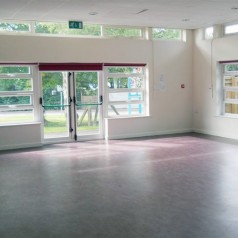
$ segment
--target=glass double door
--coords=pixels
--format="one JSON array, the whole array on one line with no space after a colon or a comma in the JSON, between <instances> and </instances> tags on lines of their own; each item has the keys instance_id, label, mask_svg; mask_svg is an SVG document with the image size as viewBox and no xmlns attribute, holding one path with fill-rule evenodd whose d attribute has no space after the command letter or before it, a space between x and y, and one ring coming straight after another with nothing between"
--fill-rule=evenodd
<instances>
[{"instance_id":1,"label":"glass double door","mask_svg":"<svg viewBox=\"0 0 238 238\"><path fill-rule=\"evenodd\" d=\"M99 72L81 72L58 72L41 72L42 84L42 96L41 100L42 110L43 132L45 141L60 141L81 140L102 138L102 109L101 111L102 103L102 98L101 83Z\"/></svg>"}]
</instances>

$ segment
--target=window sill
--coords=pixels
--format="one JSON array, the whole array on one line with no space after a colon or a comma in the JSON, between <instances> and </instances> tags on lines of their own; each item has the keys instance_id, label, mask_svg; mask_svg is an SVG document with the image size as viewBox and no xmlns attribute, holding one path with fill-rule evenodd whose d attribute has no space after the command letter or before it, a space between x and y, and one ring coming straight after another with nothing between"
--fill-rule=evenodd
<instances>
[{"instance_id":1,"label":"window sill","mask_svg":"<svg viewBox=\"0 0 238 238\"><path fill-rule=\"evenodd\" d=\"M238 119L238 115L217 115L216 117L222 118L233 119Z\"/></svg>"},{"instance_id":2,"label":"window sill","mask_svg":"<svg viewBox=\"0 0 238 238\"><path fill-rule=\"evenodd\" d=\"M107 117L104 119L108 120L112 120L125 119L133 119L148 118L152 116L149 115L145 115L141 116L134 116L128 117L124 116L118 117Z\"/></svg>"},{"instance_id":3,"label":"window sill","mask_svg":"<svg viewBox=\"0 0 238 238\"><path fill-rule=\"evenodd\" d=\"M41 125L41 122L27 122L23 123L14 123L0 124L0 127L8 127L17 126L21 126L36 125Z\"/></svg>"}]
</instances>

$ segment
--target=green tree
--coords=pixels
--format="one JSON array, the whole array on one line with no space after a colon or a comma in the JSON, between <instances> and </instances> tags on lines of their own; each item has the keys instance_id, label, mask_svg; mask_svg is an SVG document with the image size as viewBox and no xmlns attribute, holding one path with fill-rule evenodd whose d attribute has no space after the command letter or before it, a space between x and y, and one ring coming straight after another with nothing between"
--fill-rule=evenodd
<instances>
[{"instance_id":1,"label":"green tree","mask_svg":"<svg viewBox=\"0 0 238 238\"><path fill-rule=\"evenodd\" d=\"M35 31L36 33L51 34L56 34L75 35L83 35L100 36L101 34L101 29L100 25L89 25L85 24L83 28L84 29L69 29L68 24L64 22L62 23L43 22L36 22L35 25Z\"/></svg>"},{"instance_id":2,"label":"green tree","mask_svg":"<svg viewBox=\"0 0 238 238\"><path fill-rule=\"evenodd\" d=\"M57 86L61 86L63 89L63 74L60 72L43 72L42 75L42 81L43 97L44 105L60 105L61 103L61 96L59 92L57 92ZM48 109L47 107L46 110Z\"/></svg>"},{"instance_id":3,"label":"green tree","mask_svg":"<svg viewBox=\"0 0 238 238\"><path fill-rule=\"evenodd\" d=\"M238 71L238 64L229 64L225 66L225 70L228 71Z\"/></svg>"},{"instance_id":4,"label":"green tree","mask_svg":"<svg viewBox=\"0 0 238 238\"><path fill-rule=\"evenodd\" d=\"M105 27L104 30L106 36L115 37L141 37L141 29L137 28L126 28L120 27L122 28L114 27Z\"/></svg>"},{"instance_id":5,"label":"green tree","mask_svg":"<svg viewBox=\"0 0 238 238\"><path fill-rule=\"evenodd\" d=\"M9 31L22 31L26 32L30 31L30 29L29 24L23 23L24 24L14 23L1 22L0 25L0 30Z\"/></svg>"},{"instance_id":6,"label":"green tree","mask_svg":"<svg viewBox=\"0 0 238 238\"><path fill-rule=\"evenodd\" d=\"M32 80L28 78L4 78L4 77L0 79L0 92L5 92L24 91L28 91L32 90ZM2 96L0 101L0 105L8 105L25 104L29 104L30 102L30 97L28 96L14 96L9 97L5 96ZM28 74L29 72L29 67L25 66L0 66L0 75L17 74Z\"/></svg>"},{"instance_id":7,"label":"green tree","mask_svg":"<svg viewBox=\"0 0 238 238\"><path fill-rule=\"evenodd\" d=\"M181 30L177 29L172 29L158 28L154 28L153 31L153 38L156 39L179 39L181 36Z\"/></svg>"}]
</instances>

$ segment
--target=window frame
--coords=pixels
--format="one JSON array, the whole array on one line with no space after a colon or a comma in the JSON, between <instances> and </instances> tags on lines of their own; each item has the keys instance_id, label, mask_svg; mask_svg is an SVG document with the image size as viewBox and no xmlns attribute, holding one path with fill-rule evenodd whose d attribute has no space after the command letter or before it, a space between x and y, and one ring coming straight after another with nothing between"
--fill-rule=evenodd
<instances>
[{"instance_id":1,"label":"window frame","mask_svg":"<svg viewBox=\"0 0 238 238\"><path fill-rule=\"evenodd\" d=\"M9 112L9 114L17 112L17 111L28 110L32 111L31 115L29 120L15 120L8 122L0 122L0 125L12 125L10 124L18 125L30 123L32 123L36 121L37 115L35 101L37 96L35 92L36 84L36 80L34 80L35 76L35 70L33 65L29 64L0 64L0 66L7 67L29 67L29 73L1 73L0 76L0 80L3 79L30 79L31 81L31 90L13 91L0 91L0 97L14 97L29 96L30 100L30 104L16 104L4 105L0 105L0 110L4 112Z\"/></svg>"},{"instance_id":2,"label":"window frame","mask_svg":"<svg viewBox=\"0 0 238 238\"><path fill-rule=\"evenodd\" d=\"M229 36L238 34L238 22L232 22L234 23L225 24L224 27L224 34L225 36ZM237 31L235 32L227 33L226 30L227 27L232 27L233 26L237 26Z\"/></svg>"},{"instance_id":3,"label":"window frame","mask_svg":"<svg viewBox=\"0 0 238 238\"><path fill-rule=\"evenodd\" d=\"M38 32L36 30L36 25L39 24L43 23L48 24L61 24L65 25L66 29L72 32L80 30L83 30L81 29L71 29L67 28L68 26L68 22L64 21L65 22L61 22L41 21L36 21L34 22L33 23L33 31L35 35L45 36L52 37L70 37L87 38L101 38L102 36L102 29L101 25L97 24L89 24L85 23L83 24L84 28L87 26L99 26L100 30L100 35L84 34L70 34L66 32L60 33L56 33Z\"/></svg>"},{"instance_id":4,"label":"window frame","mask_svg":"<svg viewBox=\"0 0 238 238\"><path fill-rule=\"evenodd\" d=\"M206 40L210 40L214 39L214 29L215 31L214 26L211 26L209 27L204 28L204 39ZM209 35L208 32L210 29L211 31L211 32Z\"/></svg>"},{"instance_id":5,"label":"window frame","mask_svg":"<svg viewBox=\"0 0 238 238\"><path fill-rule=\"evenodd\" d=\"M147 65L142 66L132 65L134 64L124 66L118 65L114 64L116 65L110 66L104 66L104 70L105 86L104 90L105 92L104 105L105 117L108 118L127 118L142 117L147 116L147 109L148 105L147 101L148 96L147 95ZM142 77L143 80L142 87L138 88L109 88L108 85L108 79L111 78L119 79L120 78L128 78L130 77ZM108 110L109 106L113 107L117 105L127 105L129 109L129 105L140 105L143 109L141 114L139 113L135 115L133 114L120 115L118 114L112 115L114 116L109 115ZM109 97L110 93L141 93L142 97L138 100L134 100L110 101ZM142 73L110 73L109 74L108 69L113 67L124 68L132 68L141 67L142 69Z\"/></svg>"},{"instance_id":6,"label":"window frame","mask_svg":"<svg viewBox=\"0 0 238 238\"><path fill-rule=\"evenodd\" d=\"M145 31L144 27L134 26L123 26L115 25L117 26L113 25L102 25L102 37L107 38L111 38L111 39L115 38L130 39L145 39ZM139 36L125 36L121 35L115 36L107 35L106 32L106 28L121 29L119 28L130 29L139 29L141 32L141 36L137 37Z\"/></svg>"},{"instance_id":7,"label":"window frame","mask_svg":"<svg viewBox=\"0 0 238 238\"><path fill-rule=\"evenodd\" d=\"M8 30L4 30L0 28L0 34L27 34L27 35L31 34L33 29L32 26L32 22L28 21L14 20L16 21L10 20L0 20L0 25L1 23L10 24L24 24L29 26L29 30L27 31L22 31L14 30L10 31Z\"/></svg>"},{"instance_id":8,"label":"window frame","mask_svg":"<svg viewBox=\"0 0 238 238\"><path fill-rule=\"evenodd\" d=\"M221 69L222 67L221 74L222 79L221 82L221 91L220 95L221 101L221 115L234 118L238 118L238 112L236 113L234 113L226 112L226 104L233 104L238 106L238 98L236 99L235 97L234 99L225 97L227 96L225 95L230 92L233 93L237 93L238 95L238 85L236 86L226 86L225 83L225 79L228 77L233 78L231 77L236 77L238 82L238 70L231 71L227 71L226 68L227 65L238 65L238 61L236 62L231 62L221 63Z\"/></svg>"},{"instance_id":9,"label":"window frame","mask_svg":"<svg viewBox=\"0 0 238 238\"><path fill-rule=\"evenodd\" d=\"M156 27L152 27L151 33L152 35L152 39L156 41L184 41L184 31L183 29L173 28ZM167 39L169 38L155 38L153 32L155 29L159 29L170 30L176 30L180 31L180 37L178 38L173 38Z\"/></svg>"}]
</instances>

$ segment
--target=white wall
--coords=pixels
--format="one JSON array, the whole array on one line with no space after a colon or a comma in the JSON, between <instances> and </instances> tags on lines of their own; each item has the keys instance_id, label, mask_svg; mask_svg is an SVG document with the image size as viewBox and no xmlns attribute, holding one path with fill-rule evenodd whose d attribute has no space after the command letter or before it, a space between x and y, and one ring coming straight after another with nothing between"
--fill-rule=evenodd
<instances>
[{"instance_id":1,"label":"white wall","mask_svg":"<svg viewBox=\"0 0 238 238\"><path fill-rule=\"evenodd\" d=\"M150 81L150 117L146 118L139 118L111 119L108 120L108 138L121 138L139 136L145 136L167 134L187 132L192 131L192 58L193 36L191 31L187 31L187 42L167 41L151 41L150 44L152 48L151 52L152 60L152 65L149 79ZM165 90L161 90L159 86L159 80L163 74L163 79L165 83ZM181 88L181 84L185 85L184 89Z\"/></svg>"},{"instance_id":2,"label":"white wall","mask_svg":"<svg viewBox=\"0 0 238 238\"><path fill-rule=\"evenodd\" d=\"M30 147L34 147L41 146L41 128L40 123L33 123L32 124L28 124L28 125L24 124L20 126L15 125L7 126L0 126L0 150L18 148Z\"/></svg>"},{"instance_id":3,"label":"white wall","mask_svg":"<svg viewBox=\"0 0 238 238\"><path fill-rule=\"evenodd\" d=\"M192 50L193 46L192 31L187 31L187 42L169 41L155 41L143 40L121 39L87 39L55 37L27 36L0 35L0 62L31 62L35 63L42 62L81 62L134 63L147 63L149 70L149 81L148 85L150 106L150 117L113 119L106 119L106 132L105 136L108 138L122 138L138 136L153 135L191 131L192 125ZM5 141L0 139L0 149L22 143L21 142ZM158 87L158 81L163 74L166 87L164 91L160 91ZM24 146L31 145L31 138L24 135ZM15 126L8 130L9 137L13 137L17 127ZM36 143L41 143L40 129L37 133ZM4 127L0 127L0 138L3 134ZM181 90L181 84L185 84L185 88Z\"/></svg>"},{"instance_id":4,"label":"white wall","mask_svg":"<svg viewBox=\"0 0 238 238\"><path fill-rule=\"evenodd\" d=\"M232 36L214 39L215 40L203 40L203 33L201 29L195 31L194 37L195 37L193 53L194 52L193 62L194 60L193 75L194 80L193 85L193 126L195 131L207 134L230 138L234 139L238 139L238 134L237 119L233 119L217 115L218 101L218 94L216 89L220 79L217 73L217 67L218 61L231 60L238 60L238 47L237 49L238 36Z\"/></svg>"}]
</instances>

